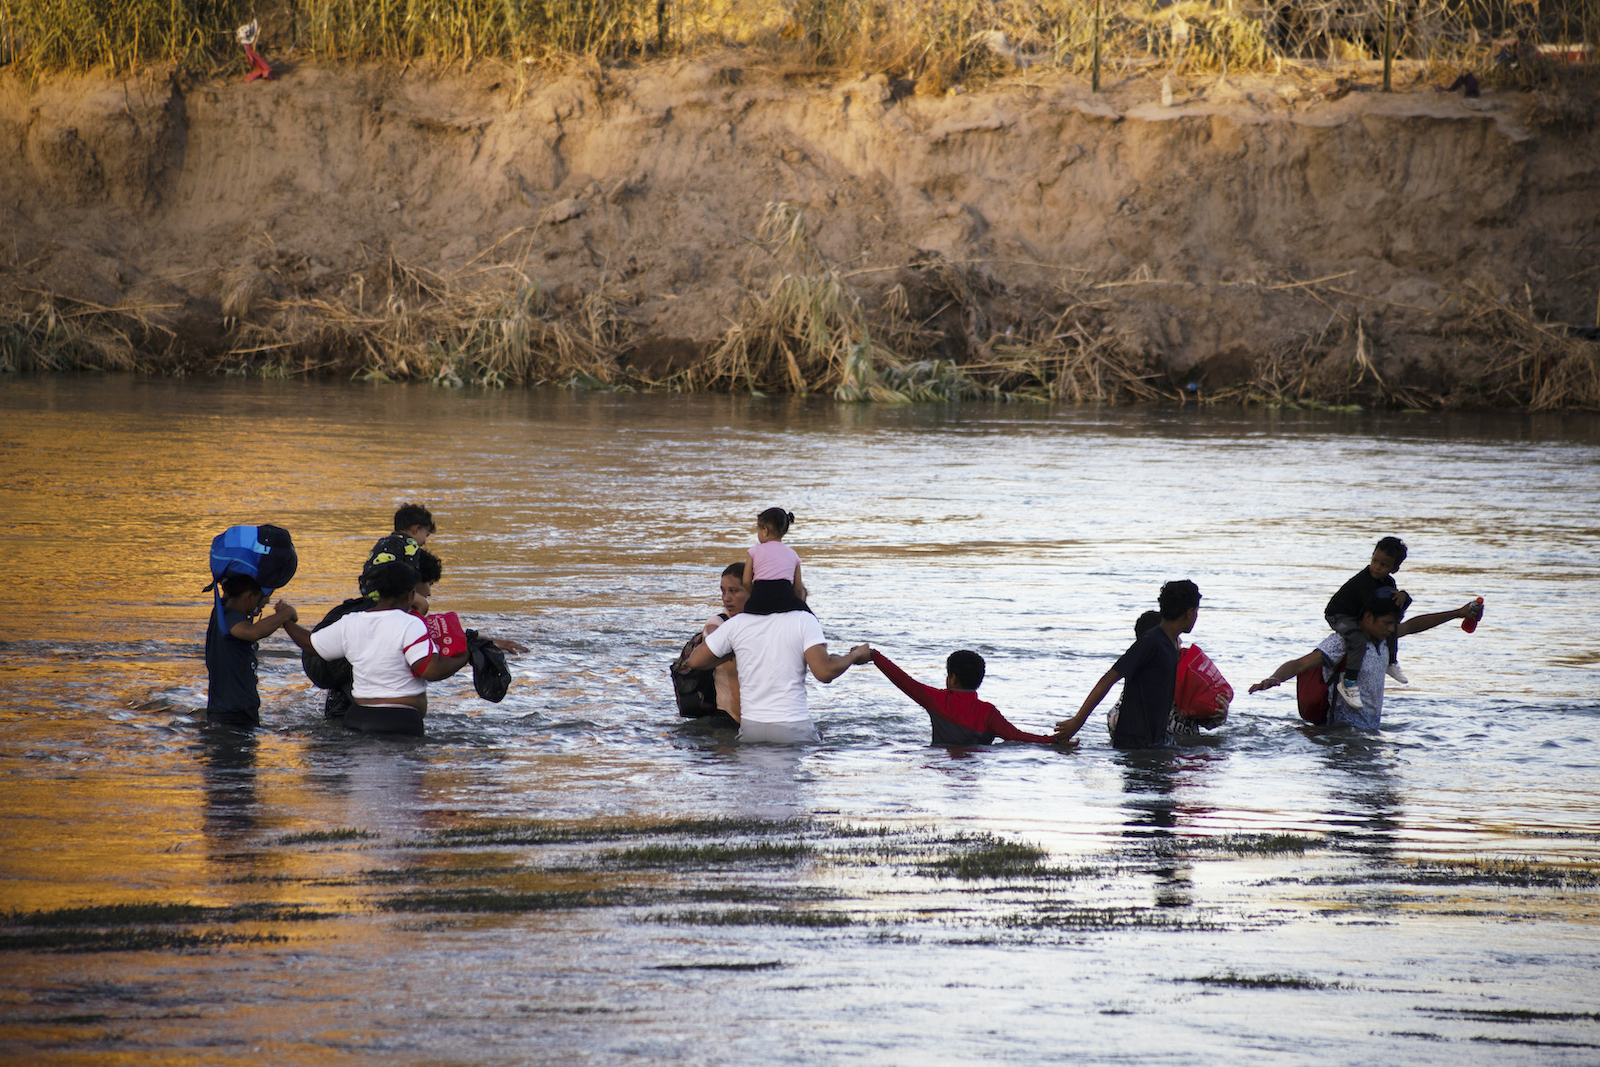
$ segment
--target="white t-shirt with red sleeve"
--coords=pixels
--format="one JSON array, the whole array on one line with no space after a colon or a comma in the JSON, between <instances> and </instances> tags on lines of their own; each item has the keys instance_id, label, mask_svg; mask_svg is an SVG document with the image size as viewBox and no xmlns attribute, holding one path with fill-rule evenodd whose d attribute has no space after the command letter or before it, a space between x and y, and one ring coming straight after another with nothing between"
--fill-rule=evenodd
<instances>
[{"instance_id":1,"label":"white t-shirt with red sleeve","mask_svg":"<svg viewBox=\"0 0 1600 1067\"><path fill-rule=\"evenodd\" d=\"M421 618L403 610L351 612L329 626L311 634L312 646L325 659L346 658L352 666L354 678L352 695L356 700L367 701L399 696L426 694L426 681L419 676L436 650L430 638L427 625Z\"/></svg>"}]
</instances>

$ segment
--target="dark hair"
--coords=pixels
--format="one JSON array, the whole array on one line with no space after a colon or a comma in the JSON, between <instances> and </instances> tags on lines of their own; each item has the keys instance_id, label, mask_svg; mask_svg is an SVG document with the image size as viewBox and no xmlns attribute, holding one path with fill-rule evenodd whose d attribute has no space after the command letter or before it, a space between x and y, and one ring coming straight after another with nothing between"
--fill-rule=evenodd
<instances>
[{"instance_id":1,"label":"dark hair","mask_svg":"<svg viewBox=\"0 0 1600 1067\"><path fill-rule=\"evenodd\" d=\"M1407 546L1400 538L1392 536L1385 536L1376 543L1376 550L1381 551L1390 556L1395 562L1397 569L1406 558L1408 554Z\"/></svg>"},{"instance_id":2,"label":"dark hair","mask_svg":"<svg viewBox=\"0 0 1600 1067\"><path fill-rule=\"evenodd\" d=\"M985 662L981 654L968 650L959 650L951 654L947 659L947 673L952 676L961 688L971 690L979 688L985 676Z\"/></svg>"},{"instance_id":3,"label":"dark hair","mask_svg":"<svg viewBox=\"0 0 1600 1067\"><path fill-rule=\"evenodd\" d=\"M408 503L401 506L394 514L394 529L397 533L418 526L426 527L430 534L438 532L433 517L429 509L419 504L412 504Z\"/></svg>"},{"instance_id":4,"label":"dark hair","mask_svg":"<svg viewBox=\"0 0 1600 1067\"><path fill-rule=\"evenodd\" d=\"M381 599L395 599L406 595L414 590L420 581L418 571L405 562L394 561L378 565L371 573L371 588L376 591Z\"/></svg>"},{"instance_id":5,"label":"dark hair","mask_svg":"<svg viewBox=\"0 0 1600 1067\"><path fill-rule=\"evenodd\" d=\"M1374 618L1391 617L1399 618L1400 613L1400 607L1394 598L1372 598L1362 607L1362 615L1371 614Z\"/></svg>"},{"instance_id":6,"label":"dark hair","mask_svg":"<svg viewBox=\"0 0 1600 1067\"><path fill-rule=\"evenodd\" d=\"M419 549L416 558L417 567L420 581L424 583L434 583L439 581L442 575L442 562L438 556L426 549Z\"/></svg>"},{"instance_id":7,"label":"dark hair","mask_svg":"<svg viewBox=\"0 0 1600 1067\"><path fill-rule=\"evenodd\" d=\"M1201 594L1196 584L1189 580L1173 580L1162 585L1158 598L1158 603L1162 620L1178 619L1192 608L1198 607L1201 599Z\"/></svg>"},{"instance_id":8,"label":"dark hair","mask_svg":"<svg viewBox=\"0 0 1600 1067\"><path fill-rule=\"evenodd\" d=\"M779 539L785 535L794 521L794 514L779 507L771 507L759 513L757 521L758 526L764 526L774 531Z\"/></svg>"},{"instance_id":9,"label":"dark hair","mask_svg":"<svg viewBox=\"0 0 1600 1067\"><path fill-rule=\"evenodd\" d=\"M246 593L258 595L262 592L262 587L254 578L243 575L233 575L223 579L220 585L224 598L231 598Z\"/></svg>"},{"instance_id":10,"label":"dark hair","mask_svg":"<svg viewBox=\"0 0 1600 1067\"><path fill-rule=\"evenodd\" d=\"M745 564L743 561L730 564L723 568L720 577L726 577L731 576L738 577L742 580Z\"/></svg>"},{"instance_id":11,"label":"dark hair","mask_svg":"<svg viewBox=\"0 0 1600 1067\"><path fill-rule=\"evenodd\" d=\"M1160 611L1151 610L1141 613L1135 624L1135 637L1141 636L1151 628L1160 625L1161 615Z\"/></svg>"}]
</instances>

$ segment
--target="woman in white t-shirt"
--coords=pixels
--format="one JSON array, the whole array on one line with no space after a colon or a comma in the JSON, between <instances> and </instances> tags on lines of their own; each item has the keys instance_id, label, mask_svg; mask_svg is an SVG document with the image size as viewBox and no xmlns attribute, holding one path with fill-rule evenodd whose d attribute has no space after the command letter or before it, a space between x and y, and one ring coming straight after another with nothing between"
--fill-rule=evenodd
<instances>
[{"instance_id":1,"label":"woman in white t-shirt","mask_svg":"<svg viewBox=\"0 0 1600 1067\"><path fill-rule=\"evenodd\" d=\"M417 570L399 561L376 568L369 577L379 599L370 610L349 613L333 624L311 635L312 646L325 659L345 658L350 662L355 680L351 692L354 704L345 715L345 727L364 732L422 735L427 705L427 682L446 678L463 668L470 659L466 653L451 657L441 656L430 639L426 623L410 610L419 578Z\"/></svg>"}]
</instances>

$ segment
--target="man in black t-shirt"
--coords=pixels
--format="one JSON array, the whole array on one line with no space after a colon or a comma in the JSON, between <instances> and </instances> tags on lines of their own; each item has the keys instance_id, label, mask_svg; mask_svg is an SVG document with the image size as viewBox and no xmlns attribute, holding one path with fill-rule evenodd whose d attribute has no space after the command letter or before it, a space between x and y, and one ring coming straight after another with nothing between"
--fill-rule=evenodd
<instances>
[{"instance_id":1,"label":"man in black t-shirt","mask_svg":"<svg viewBox=\"0 0 1600 1067\"><path fill-rule=\"evenodd\" d=\"M1076 716L1057 723L1057 742L1074 736L1117 681L1126 678L1120 713L1112 738L1114 747L1128 749L1164 747L1172 744L1168 726L1175 693L1177 670L1181 654L1178 644L1179 634L1191 632L1197 621L1201 595L1196 584L1188 580L1173 580L1163 585L1158 599L1162 623L1145 631L1093 687Z\"/></svg>"}]
</instances>

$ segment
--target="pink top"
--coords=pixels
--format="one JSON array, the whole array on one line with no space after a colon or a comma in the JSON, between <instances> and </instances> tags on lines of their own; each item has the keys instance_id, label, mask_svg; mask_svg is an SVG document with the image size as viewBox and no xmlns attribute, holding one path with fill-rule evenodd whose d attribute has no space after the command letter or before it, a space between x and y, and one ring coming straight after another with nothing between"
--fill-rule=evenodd
<instances>
[{"instance_id":1,"label":"pink top","mask_svg":"<svg viewBox=\"0 0 1600 1067\"><path fill-rule=\"evenodd\" d=\"M749 551L753 564L752 581L770 580L777 579L792 581L796 568L800 562L798 554L781 541L772 540L756 544Z\"/></svg>"}]
</instances>

